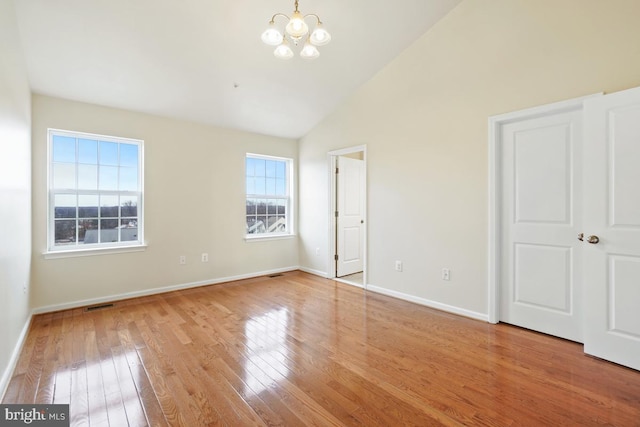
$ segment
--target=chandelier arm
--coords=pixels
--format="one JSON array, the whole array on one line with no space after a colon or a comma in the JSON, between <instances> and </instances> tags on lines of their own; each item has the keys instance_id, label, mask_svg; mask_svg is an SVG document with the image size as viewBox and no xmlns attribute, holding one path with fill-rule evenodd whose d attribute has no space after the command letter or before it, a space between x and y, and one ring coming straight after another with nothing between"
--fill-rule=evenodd
<instances>
[{"instance_id":1,"label":"chandelier arm","mask_svg":"<svg viewBox=\"0 0 640 427\"><path fill-rule=\"evenodd\" d=\"M308 15L304 15L303 19L306 19L308 17L315 17L317 21L316 24L322 24L322 22L319 17L318 15L314 14L306 14Z\"/></svg>"},{"instance_id":2,"label":"chandelier arm","mask_svg":"<svg viewBox=\"0 0 640 427\"><path fill-rule=\"evenodd\" d=\"M288 20L292 19L291 18L285 14L281 13L277 13L273 15L269 23L271 24L275 23L275 18L279 16L285 17Z\"/></svg>"}]
</instances>

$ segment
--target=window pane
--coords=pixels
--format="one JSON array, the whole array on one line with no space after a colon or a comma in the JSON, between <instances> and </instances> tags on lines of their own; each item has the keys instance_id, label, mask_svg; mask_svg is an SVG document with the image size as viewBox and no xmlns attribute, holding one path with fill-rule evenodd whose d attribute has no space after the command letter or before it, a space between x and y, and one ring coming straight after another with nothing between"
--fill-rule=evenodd
<instances>
[{"instance_id":1,"label":"window pane","mask_svg":"<svg viewBox=\"0 0 640 427\"><path fill-rule=\"evenodd\" d=\"M118 166L118 144L110 142L100 141L99 146L100 150L99 155L99 161L100 165L109 165Z\"/></svg>"},{"instance_id":2,"label":"window pane","mask_svg":"<svg viewBox=\"0 0 640 427\"><path fill-rule=\"evenodd\" d=\"M78 167L78 188L84 190L97 190L98 184L98 167L95 165L89 165L80 164Z\"/></svg>"},{"instance_id":3,"label":"window pane","mask_svg":"<svg viewBox=\"0 0 640 427\"><path fill-rule=\"evenodd\" d=\"M137 168L138 164L138 146L131 144L120 144L120 166L133 167Z\"/></svg>"},{"instance_id":4,"label":"window pane","mask_svg":"<svg viewBox=\"0 0 640 427\"><path fill-rule=\"evenodd\" d=\"M248 157L246 159L246 175L247 177L251 177L255 176L255 167L256 159Z\"/></svg>"},{"instance_id":5,"label":"window pane","mask_svg":"<svg viewBox=\"0 0 640 427\"><path fill-rule=\"evenodd\" d=\"M120 235L121 241L133 241L138 240L137 218L122 218L120 224Z\"/></svg>"},{"instance_id":6,"label":"window pane","mask_svg":"<svg viewBox=\"0 0 640 427\"><path fill-rule=\"evenodd\" d=\"M255 176L257 177L261 176L265 176L265 160L263 159L254 159L255 163Z\"/></svg>"},{"instance_id":7,"label":"window pane","mask_svg":"<svg viewBox=\"0 0 640 427\"><path fill-rule=\"evenodd\" d=\"M282 161L278 161L276 165L276 178L283 179L287 178L286 177L286 162Z\"/></svg>"},{"instance_id":8,"label":"window pane","mask_svg":"<svg viewBox=\"0 0 640 427\"><path fill-rule=\"evenodd\" d=\"M256 178L255 181L255 193L253 194L262 195L266 194L265 189L266 191L266 182L265 178Z\"/></svg>"},{"instance_id":9,"label":"window pane","mask_svg":"<svg viewBox=\"0 0 640 427\"><path fill-rule=\"evenodd\" d=\"M282 216L278 216L278 231L281 232L285 232L287 231L286 226L287 225L286 221L286 217Z\"/></svg>"},{"instance_id":10,"label":"window pane","mask_svg":"<svg viewBox=\"0 0 640 427\"><path fill-rule=\"evenodd\" d=\"M117 190L118 186L118 168L110 166L100 166L99 171L99 188L102 190Z\"/></svg>"},{"instance_id":11,"label":"window pane","mask_svg":"<svg viewBox=\"0 0 640 427\"><path fill-rule=\"evenodd\" d=\"M55 236L54 244L57 246L75 244L76 238L76 220L55 220L55 228L54 232Z\"/></svg>"},{"instance_id":12,"label":"window pane","mask_svg":"<svg viewBox=\"0 0 640 427\"><path fill-rule=\"evenodd\" d=\"M79 218L98 218L98 195L78 195L78 207L79 205L78 214ZM97 222L96 227L97 229Z\"/></svg>"},{"instance_id":13,"label":"window pane","mask_svg":"<svg viewBox=\"0 0 640 427\"><path fill-rule=\"evenodd\" d=\"M255 216L247 216L246 219L247 234L253 234L257 231L255 231L256 227L255 226L257 222L257 220Z\"/></svg>"},{"instance_id":14,"label":"window pane","mask_svg":"<svg viewBox=\"0 0 640 427\"><path fill-rule=\"evenodd\" d=\"M276 182L275 178L267 178L266 181L266 193L264 194L271 195L275 195L276 193Z\"/></svg>"},{"instance_id":15,"label":"window pane","mask_svg":"<svg viewBox=\"0 0 640 427\"><path fill-rule=\"evenodd\" d=\"M86 244L98 243L98 219L81 219L78 223L78 242Z\"/></svg>"},{"instance_id":16,"label":"window pane","mask_svg":"<svg viewBox=\"0 0 640 427\"><path fill-rule=\"evenodd\" d=\"M257 214L266 214L266 201L261 199L259 200L257 200Z\"/></svg>"},{"instance_id":17,"label":"window pane","mask_svg":"<svg viewBox=\"0 0 640 427\"><path fill-rule=\"evenodd\" d=\"M273 233L274 227L275 221L276 223L277 218L273 216L268 216L267 219L267 232L269 233Z\"/></svg>"},{"instance_id":18,"label":"window pane","mask_svg":"<svg viewBox=\"0 0 640 427\"><path fill-rule=\"evenodd\" d=\"M118 219L104 219L100 221L100 242L103 243L118 242Z\"/></svg>"},{"instance_id":19,"label":"window pane","mask_svg":"<svg viewBox=\"0 0 640 427\"><path fill-rule=\"evenodd\" d=\"M137 212L137 196L121 196L120 207L121 205L121 217L137 217L138 213Z\"/></svg>"},{"instance_id":20,"label":"window pane","mask_svg":"<svg viewBox=\"0 0 640 427\"><path fill-rule=\"evenodd\" d=\"M68 162L75 163L76 159L76 149L75 138L66 136L54 135L53 138L53 162Z\"/></svg>"},{"instance_id":21,"label":"window pane","mask_svg":"<svg viewBox=\"0 0 640 427\"><path fill-rule=\"evenodd\" d=\"M268 160L265 162L266 170L266 174L265 174L267 178L275 178L276 176L276 161Z\"/></svg>"},{"instance_id":22,"label":"window pane","mask_svg":"<svg viewBox=\"0 0 640 427\"><path fill-rule=\"evenodd\" d=\"M246 202L246 214L249 215L255 215L256 213L256 204L255 200L251 199L247 199Z\"/></svg>"},{"instance_id":23,"label":"window pane","mask_svg":"<svg viewBox=\"0 0 640 427\"><path fill-rule=\"evenodd\" d=\"M267 217L263 215L259 215L255 218L257 219L255 226L254 225L255 229L254 233L265 233L266 229Z\"/></svg>"},{"instance_id":24,"label":"window pane","mask_svg":"<svg viewBox=\"0 0 640 427\"><path fill-rule=\"evenodd\" d=\"M75 164L65 163L54 163L53 166L53 187L57 189L75 189L76 187L75 178L76 168Z\"/></svg>"},{"instance_id":25,"label":"window pane","mask_svg":"<svg viewBox=\"0 0 640 427\"><path fill-rule=\"evenodd\" d=\"M271 199L272 200L268 200L267 213L270 214L276 214L277 212L277 200Z\"/></svg>"},{"instance_id":26,"label":"window pane","mask_svg":"<svg viewBox=\"0 0 640 427\"><path fill-rule=\"evenodd\" d=\"M123 191L138 191L138 172L137 168L125 167L121 167L120 172L119 189Z\"/></svg>"},{"instance_id":27,"label":"window pane","mask_svg":"<svg viewBox=\"0 0 640 427\"><path fill-rule=\"evenodd\" d=\"M76 218L76 195L54 195L54 218Z\"/></svg>"},{"instance_id":28,"label":"window pane","mask_svg":"<svg viewBox=\"0 0 640 427\"><path fill-rule=\"evenodd\" d=\"M118 217L118 196L100 196L100 217ZM112 226L114 227L118 224L116 220L116 225Z\"/></svg>"},{"instance_id":29,"label":"window pane","mask_svg":"<svg viewBox=\"0 0 640 427\"><path fill-rule=\"evenodd\" d=\"M246 193L249 194L256 194L255 191L255 179L251 177L247 177L246 180Z\"/></svg>"},{"instance_id":30,"label":"window pane","mask_svg":"<svg viewBox=\"0 0 640 427\"><path fill-rule=\"evenodd\" d=\"M286 214L286 200L284 200L280 199L279 201L278 199L278 207L277 212L279 215L283 215Z\"/></svg>"},{"instance_id":31,"label":"window pane","mask_svg":"<svg viewBox=\"0 0 640 427\"><path fill-rule=\"evenodd\" d=\"M97 164L98 156L97 157L98 149L97 151L98 144L96 140L78 139L78 162L83 163L95 165Z\"/></svg>"},{"instance_id":32,"label":"window pane","mask_svg":"<svg viewBox=\"0 0 640 427\"><path fill-rule=\"evenodd\" d=\"M274 195L282 196L286 196L286 181L283 179L276 179L276 186L275 190Z\"/></svg>"}]
</instances>

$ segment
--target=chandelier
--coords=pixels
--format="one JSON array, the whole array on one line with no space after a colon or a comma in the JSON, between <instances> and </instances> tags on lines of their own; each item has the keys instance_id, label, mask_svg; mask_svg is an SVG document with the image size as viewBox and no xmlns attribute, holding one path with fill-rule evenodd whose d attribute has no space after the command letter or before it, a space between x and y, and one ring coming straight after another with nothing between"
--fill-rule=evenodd
<instances>
[{"instance_id":1,"label":"chandelier","mask_svg":"<svg viewBox=\"0 0 640 427\"><path fill-rule=\"evenodd\" d=\"M268 27L262 34L261 39L266 45L277 46L273 54L280 59L290 59L294 54L287 37L297 46L300 42L304 41L304 45L300 52L301 57L307 59L315 59L320 55L317 46L322 46L328 44L331 39L330 34L325 30L319 17L315 14L311 14L303 15L298 9L298 0L295 0L295 9L291 17L281 13L274 14L269 23ZM285 17L288 21L283 32L275 27L275 17ZM312 17L316 20L314 29L310 32L309 27L305 21L307 17Z\"/></svg>"}]
</instances>

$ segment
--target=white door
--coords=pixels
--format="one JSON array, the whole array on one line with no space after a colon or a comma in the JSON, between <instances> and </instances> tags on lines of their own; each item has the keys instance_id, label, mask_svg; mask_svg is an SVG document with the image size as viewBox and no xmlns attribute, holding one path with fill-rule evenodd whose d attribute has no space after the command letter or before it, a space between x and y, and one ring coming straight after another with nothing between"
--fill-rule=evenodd
<instances>
[{"instance_id":1,"label":"white door","mask_svg":"<svg viewBox=\"0 0 640 427\"><path fill-rule=\"evenodd\" d=\"M640 370L640 87L585 101L584 183L585 187L584 255L585 329L584 343L586 353Z\"/></svg>"},{"instance_id":2,"label":"white door","mask_svg":"<svg viewBox=\"0 0 640 427\"><path fill-rule=\"evenodd\" d=\"M337 199L336 203L337 209L337 249L336 276L341 277L363 271L364 233L364 195L365 188L364 161L347 157L339 156L337 160Z\"/></svg>"},{"instance_id":3,"label":"white door","mask_svg":"<svg viewBox=\"0 0 640 427\"><path fill-rule=\"evenodd\" d=\"M500 221L501 247L499 275L499 320L505 322L582 343L581 270L582 266L580 242L575 238L581 230L581 172L580 167L582 136L582 114L579 102L567 111L566 105L558 110L550 106L550 110L541 115L538 108L534 114L524 113L514 121L503 125L500 137L500 155L502 185Z\"/></svg>"}]
</instances>

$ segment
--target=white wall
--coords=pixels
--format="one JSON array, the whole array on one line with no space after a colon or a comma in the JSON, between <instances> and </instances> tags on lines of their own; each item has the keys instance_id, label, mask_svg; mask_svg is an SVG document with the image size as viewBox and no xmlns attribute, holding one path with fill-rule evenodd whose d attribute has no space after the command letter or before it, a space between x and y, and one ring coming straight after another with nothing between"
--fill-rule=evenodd
<instances>
[{"instance_id":1,"label":"white wall","mask_svg":"<svg viewBox=\"0 0 640 427\"><path fill-rule=\"evenodd\" d=\"M328 184L327 151L366 143L368 162L368 216L369 284L407 295L459 308L481 316L487 314L487 225L488 197L487 120L489 116L603 91L610 92L640 85L640 2L632 0L466 0L386 67L304 138L299 143L300 177L300 263L309 269L327 271ZM443 267L451 269L451 282L441 281ZM404 272L394 272L394 260L403 260ZM316 256L316 246L323 250Z\"/></svg>"},{"instance_id":2,"label":"white wall","mask_svg":"<svg viewBox=\"0 0 640 427\"><path fill-rule=\"evenodd\" d=\"M21 50L13 3L11 0L0 0L0 344L0 396L4 391L12 367L14 351L20 342L20 336L29 319L29 295L31 244L31 206L30 115L30 92Z\"/></svg>"},{"instance_id":3,"label":"white wall","mask_svg":"<svg viewBox=\"0 0 640 427\"><path fill-rule=\"evenodd\" d=\"M35 94L33 102L33 305L36 310L92 299L107 299L111 296L197 282L211 281L298 266L298 246L297 239L245 243L244 160L247 152L297 158L296 141L230 130L43 96ZM54 128L138 139L144 140L145 203L144 207L146 251L141 252L58 259L45 259L47 210L47 128ZM202 252L208 252L210 261L202 264L199 257ZM187 255L187 265L179 265L179 255Z\"/></svg>"}]
</instances>

